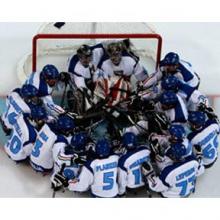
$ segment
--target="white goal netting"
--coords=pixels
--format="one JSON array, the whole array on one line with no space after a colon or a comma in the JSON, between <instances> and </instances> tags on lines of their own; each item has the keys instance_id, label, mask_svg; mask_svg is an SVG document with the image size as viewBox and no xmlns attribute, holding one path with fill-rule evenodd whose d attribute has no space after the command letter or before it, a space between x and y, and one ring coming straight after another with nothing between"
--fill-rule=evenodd
<instances>
[{"instance_id":1,"label":"white goal netting","mask_svg":"<svg viewBox=\"0 0 220 220\"><path fill-rule=\"evenodd\" d=\"M114 37L108 37L108 35L115 34L127 34L128 38L130 39L133 51L139 56L142 63L150 73L154 71L156 66L156 63L161 52L158 38L152 37L141 37L135 38L135 34L156 34L155 29L150 25L146 23L133 23L102 23L92 22L72 23L74 22L64 23L60 22L58 23L46 23L39 28L38 34L48 36L45 38L41 37L34 41L33 42L33 47L36 46L36 57L33 51L25 55L22 60L18 63L17 70L20 81L23 82L30 73L36 68L39 72L45 64L53 64L57 66L60 71L67 71L68 65L68 59L75 53L79 46L83 44L94 45L98 43L110 40L118 40ZM68 35L75 34L82 35L82 37L72 38L65 38L66 33ZM97 34L103 34L103 39L94 37ZM86 35L86 39L82 38Z\"/></svg>"}]
</instances>

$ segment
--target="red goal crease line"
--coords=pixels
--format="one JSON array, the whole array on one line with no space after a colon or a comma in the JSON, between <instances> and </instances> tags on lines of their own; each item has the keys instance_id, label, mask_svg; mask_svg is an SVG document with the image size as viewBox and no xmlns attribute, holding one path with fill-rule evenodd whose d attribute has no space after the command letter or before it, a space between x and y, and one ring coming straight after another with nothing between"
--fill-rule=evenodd
<instances>
[{"instance_id":1,"label":"red goal crease line","mask_svg":"<svg viewBox=\"0 0 220 220\"><path fill-rule=\"evenodd\" d=\"M37 64L36 59L37 61L37 41L43 39L106 39L110 38L114 39L121 38L125 38L148 39L156 39L158 43L156 54L156 68L158 65L161 57L162 43L162 37L158 34L148 34L135 33L131 34L39 34L34 36L32 42L32 69L34 73L36 70Z\"/></svg>"}]
</instances>

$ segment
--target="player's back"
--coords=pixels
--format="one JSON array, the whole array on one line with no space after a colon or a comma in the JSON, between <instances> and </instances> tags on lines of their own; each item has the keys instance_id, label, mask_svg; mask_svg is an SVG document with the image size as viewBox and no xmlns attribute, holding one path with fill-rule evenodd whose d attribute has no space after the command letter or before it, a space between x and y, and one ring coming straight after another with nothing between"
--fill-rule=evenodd
<instances>
[{"instance_id":1,"label":"player's back","mask_svg":"<svg viewBox=\"0 0 220 220\"><path fill-rule=\"evenodd\" d=\"M33 72L26 81L25 84L29 84L34 86L38 89L38 93L39 97L42 97L50 95L52 93L53 89L52 87L48 86L46 82L45 81L41 79L41 73L37 72Z\"/></svg>"},{"instance_id":2,"label":"player's back","mask_svg":"<svg viewBox=\"0 0 220 220\"><path fill-rule=\"evenodd\" d=\"M31 159L31 164L34 170L41 171L41 172L46 171L52 169L53 165L53 156L52 149L55 142L57 138L57 135L53 132L48 124L45 124L39 132L33 149L31 154L30 161Z\"/></svg>"},{"instance_id":3,"label":"player's back","mask_svg":"<svg viewBox=\"0 0 220 220\"><path fill-rule=\"evenodd\" d=\"M91 186L91 191L94 196L101 197L113 197L117 196L118 192L117 176L118 166L118 161L119 157L116 155L112 155L108 157L103 159L96 159L91 162L90 166L92 170L93 174L93 182Z\"/></svg>"},{"instance_id":4,"label":"player's back","mask_svg":"<svg viewBox=\"0 0 220 220\"><path fill-rule=\"evenodd\" d=\"M23 115L19 115L19 116L16 121L13 125L13 130L12 134L7 142L4 147L6 152L10 157L13 160L17 161L21 161L27 158L31 153L31 152L33 145L32 143L35 141L36 137L36 132L34 128L25 119Z\"/></svg>"},{"instance_id":5,"label":"player's back","mask_svg":"<svg viewBox=\"0 0 220 220\"><path fill-rule=\"evenodd\" d=\"M145 147L139 147L139 148L132 151L129 151L119 159L119 186L125 184L125 183L122 182L126 182L126 185L129 188L136 188L144 185L144 183L142 179L141 171L141 167L142 163L149 160L150 151Z\"/></svg>"},{"instance_id":6,"label":"player's back","mask_svg":"<svg viewBox=\"0 0 220 220\"><path fill-rule=\"evenodd\" d=\"M160 175L160 179L163 183L165 185L168 187L168 191L163 191L162 194L165 197L171 197L175 198L182 197L186 197L190 195L191 193L195 191L195 184L197 176L198 176L204 171L202 170L199 171L199 164L197 160L192 156L188 156L183 162L177 162L163 169Z\"/></svg>"},{"instance_id":7,"label":"player's back","mask_svg":"<svg viewBox=\"0 0 220 220\"><path fill-rule=\"evenodd\" d=\"M12 91L8 97L7 96L6 103L6 109L7 109L3 115L3 119L7 127L11 128L11 127L16 121L17 116L21 113L30 113L30 109L29 107L24 101L21 97L19 93L19 89L15 89L17 90Z\"/></svg>"},{"instance_id":8,"label":"player's back","mask_svg":"<svg viewBox=\"0 0 220 220\"><path fill-rule=\"evenodd\" d=\"M188 139L190 140L193 145L198 145L201 147L203 156L203 162L206 168L207 167L211 165L216 161L218 154L218 149L219 142L218 138L220 130L219 125L213 120L208 120L203 128L200 129L196 131L192 132L188 135Z\"/></svg>"}]
</instances>

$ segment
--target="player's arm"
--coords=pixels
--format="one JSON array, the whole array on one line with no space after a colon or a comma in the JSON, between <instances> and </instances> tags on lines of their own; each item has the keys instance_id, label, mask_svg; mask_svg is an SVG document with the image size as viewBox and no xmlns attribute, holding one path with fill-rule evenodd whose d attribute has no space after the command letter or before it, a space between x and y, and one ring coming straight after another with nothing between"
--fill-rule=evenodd
<instances>
[{"instance_id":1,"label":"player's arm","mask_svg":"<svg viewBox=\"0 0 220 220\"><path fill-rule=\"evenodd\" d=\"M90 186L93 182L93 173L85 166L83 166L82 170L79 176L79 177L69 181L68 183L69 183L68 189L71 191L83 192L88 190Z\"/></svg>"},{"instance_id":2,"label":"player's arm","mask_svg":"<svg viewBox=\"0 0 220 220\"><path fill-rule=\"evenodd\" d=\"M122 166L120 165L120 161L119 161L118 176L118 181L119 191L119 195L122 195L126 193L127 179L127 173L126 169Z\"/></svg>"},{"instance_id":3,"label":"player's arm","mask_svg":"<svg viewBox=\"0 0 220 220\"><path fill-rule=\"evenodd\" d=\"M65 112L65 110L60 106L54 103L53 99L52 99L51 95L49 95L44 97L43 96L43 101L47 110L54 116L58 116L60 114L64 114Z\"/></svg>"},{"instance_id":4,"label":"player's arm","mask_svg":"<svg viewBox=\"0 0 220 220\"><path fill-rule=\"evenodd\" d=\"M137 80L139 81L143 81L147 79L148 77L148 73L146 69L142 66L141 66L140 62L137 62L134 67L134 74Z\"/></svg>"},{"instance_id":5,"label":"player's arm","mask_svg":"<svg viewBox=\"0 0 220 220\"><path fill-rule=\"evenodd\" d=\"M157 72L153 73L142 82L142 85L144 89L147 89L151 87L157 83L162 77L162 73L159 69Z\"/></svg>"}]
</instances>

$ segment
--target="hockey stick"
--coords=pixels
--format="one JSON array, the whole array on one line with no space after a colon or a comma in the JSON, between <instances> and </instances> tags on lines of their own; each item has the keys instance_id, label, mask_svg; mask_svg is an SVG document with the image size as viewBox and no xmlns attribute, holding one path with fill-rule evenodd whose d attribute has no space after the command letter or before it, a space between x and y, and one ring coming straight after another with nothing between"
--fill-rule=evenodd
<instances>
[{"instance_id":1,"label":"hockey stick","mask_svg":"<svg viewBox=\"0 0 220 220\"><path fill-rule=\"evenodd\" d=\"M59 172L57 173L61 175L62 175L63 172L66 166L66 165L67 164L63 163ZM55 198L56 194L56 192L58 191L54 190L53 189L52 198Z\"/></svg>"}]
</instances>

